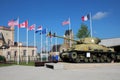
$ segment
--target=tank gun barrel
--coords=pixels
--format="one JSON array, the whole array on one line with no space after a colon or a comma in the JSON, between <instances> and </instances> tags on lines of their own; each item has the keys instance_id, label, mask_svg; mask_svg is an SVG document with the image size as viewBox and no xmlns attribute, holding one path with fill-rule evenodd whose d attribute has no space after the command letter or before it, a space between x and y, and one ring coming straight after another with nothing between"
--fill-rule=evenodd
<instances>
[{"instance_id":1,"label":"tank gun barrel","mask_svg":"<svg viewBox=\"0 0 120 80\"><path fill-rule=\"evenodd\" d=\"M68 38L60 36L58 36L54 34L51 36L60 38L64 39L69 40L79 43L80 43L80 41Z\"/></svg>"},{"instance_id":2,"label":"tank gun barrel","mask_svg":"<svg viewBox=\"0 0 120 80\"><path fill-rule=\"evenodd\" d=\"M81 43L88 44L98 44L101 40L97 38L93 38L89 37L83 38L79 40L76 40L65 37L59 36L58 37L55 33L51 36L60 38L73 41L77 43L78 44L83 44Z\"/></svg>"}]
</instances>

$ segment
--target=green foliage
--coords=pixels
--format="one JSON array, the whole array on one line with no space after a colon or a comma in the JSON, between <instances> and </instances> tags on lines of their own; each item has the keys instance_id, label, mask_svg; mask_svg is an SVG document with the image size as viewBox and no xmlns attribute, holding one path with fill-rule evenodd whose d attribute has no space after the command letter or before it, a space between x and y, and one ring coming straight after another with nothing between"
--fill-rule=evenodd
<instances>
[{"instance_id":1,"label":"green foliage","mask_svg":"<svg viewBox=\"0 0 120 80\"><path fill-rule=\"evenodd\" d=\"M90 37L90 31L89 31L87 26L85 24L81 24L81 26L79 30L78 31L77 36L76 34L77 38L81 38Z\"/></svg>"},{"instance_id":2,"label":"green foliage","mask_svg":"<svg viewBox=\"0 0 120 80\"><path fill-rule=\"evenodd\" d=\"M6 61L5 57L0 55L0 62L6 62Z\"/></svg>"}]
</instances>

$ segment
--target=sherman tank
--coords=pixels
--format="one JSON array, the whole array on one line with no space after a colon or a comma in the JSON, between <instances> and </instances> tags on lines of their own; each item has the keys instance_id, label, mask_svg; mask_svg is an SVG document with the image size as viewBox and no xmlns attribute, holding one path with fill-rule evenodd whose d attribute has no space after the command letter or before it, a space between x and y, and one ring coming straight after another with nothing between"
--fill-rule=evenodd
<instances>
[{"instance_id":1,"label":"sherman tank","mask_svg":"<svg viewBox=\"0 0 120 80\"><path fill-rule=\"evenodd\" d=\"M109 48L105 46L101 45L99 45L99 42L102 41L98 38L89 37L80 39L81 40L75 40L64 37L54 35L54 37L62 38L65 39L70 40L76 42L76 43L71 46L73 47L71 47L67 50L60 53L60 59L61 57L62 61L69 62L81 63L79 62L86 63L95 63L93 62L98 63L110 62L113 61L115 58L115 52L113 48Z\"/></svg>"}]
</instances>

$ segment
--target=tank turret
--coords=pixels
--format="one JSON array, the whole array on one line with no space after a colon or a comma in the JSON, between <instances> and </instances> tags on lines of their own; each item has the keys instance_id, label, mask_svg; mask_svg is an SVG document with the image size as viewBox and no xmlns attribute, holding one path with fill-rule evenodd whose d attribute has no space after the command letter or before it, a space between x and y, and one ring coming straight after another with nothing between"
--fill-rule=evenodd
<instances>
[{"instance_id":1,"label":"tank turret","mask_svg":"<svg viewBox=\"0 0 120 80\"><path fill-rule=\"evenodd\" d=\"M69 40L76 42L76 44L72 45L72 47L66 51L65 51L61 53L60 54L60 58L64 61L75 62L79 63L77 62L83 62L88 63L88 62L92 63L95 62L99 62L97 63L101 62L103 63L104 62L110 62L115 59L115 52L113 48L109 48L105 46L101 45L99 45L99 43L101 40L97 38L87 37L88 38L83 38L79 40L70 39L65 37L58 36L54 34L53 36L56 37Z\"/></svg>"},{"instance_id":2,"label":"tank turret","mask_svg":"<svg viewBox=\"0 0 120 80\"><path fill-rule=\"evenodd\" d=\"M80 39L81 43L88 44L92 44L90 43L97 44L101 41L101 40L97 38L96 38L86 37L88 38L84 38Z\"/></svg>"},{"instance_id":3,"label":"tank turret","mask_svg":"<svg viewBox=\"0 0 120 80\"><path fill-rule=\"evenodd\" d=\"M98 44L101 40L98 38L93 38L89 37L80 39L81 40L76 40L64 37L58 36L54 34L53 36L56 37L69 40L76 42L79 44L89 44L93 43L94 44Z\"/></svg>"}]
</instances>

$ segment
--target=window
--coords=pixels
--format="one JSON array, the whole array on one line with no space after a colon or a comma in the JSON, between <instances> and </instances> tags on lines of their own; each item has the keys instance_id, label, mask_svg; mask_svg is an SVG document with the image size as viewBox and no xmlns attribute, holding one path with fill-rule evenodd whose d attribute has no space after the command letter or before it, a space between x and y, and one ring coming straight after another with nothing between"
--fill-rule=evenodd
<instances>
[{"instance_id":1,"label":"window","mask_svg":"<svg viewBox=\"0 0 120 80\"><path fill-rule=\"evenodd\" d=\"M17 51L14 52L14 57L18 56L17 55Z\"/></svg>"},{"instance_id":2,"label":"window","mask_svg":"<svg viewBox=\"0 0 120 80\"><path fill-rule=\"evenodd\" d=\"M32 56L34 56L35 52L35 50L32 50Z\"/></svg>"},{"instance_id":3,"label":"window","mask_svg":"<svg viewBox=\"0 0 120 80\"><path fill-rule=\"evenodd\" d=\"M23 56L26 56L26 50L23 50Z\"/></svg>"},{"instance_id":4,"label":"window","mask_svg":"<svg viewBox=\"0 0 120 80\"><path fill-rule=\"evenodd\" d=\"M7 54L8 55L10 56L11 54L9 50Z\"/></svg>"},{"instance_id":5,"label":"window","mask_svg":"<svg viewBox=\"0 0 120 80\"><path fill-rule=\"evenodd\" d=\"M9 51L8 50L7 55L8 60L10 60L11 56L11 52Z\"/></svg>"},{"instance_id":6,"label":"window","mask_svg":"<svg viewBox=\"0 0 120 80\"><path fill-rule=\"evenodd\" d=\"M11 41L12 40L8 39L8 45L10 45Z\"/></svg>"}]
</instances>

